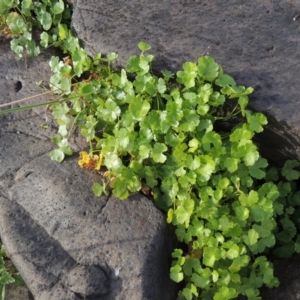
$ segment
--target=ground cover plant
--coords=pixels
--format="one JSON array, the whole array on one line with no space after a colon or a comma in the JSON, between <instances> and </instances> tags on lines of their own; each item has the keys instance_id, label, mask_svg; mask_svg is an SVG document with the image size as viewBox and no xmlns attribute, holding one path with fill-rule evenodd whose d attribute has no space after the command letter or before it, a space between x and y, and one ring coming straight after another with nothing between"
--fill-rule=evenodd
<instances>
[{"instance_id":1,"label":"ground cover plant","mask_svg":"<svg viewBox=\"0 0 300 300\"><path fill-rule=\"evenodd\" d=\"M97 196L111 192L120 199L126 199L130 193L141 191L147 194L159 208L166 212L167 222L175 225L177 238L187 246L173 251L170 278L176 282L185 282L185 287L179 292L178 299L211 299L218 300L233 299L242 294L249 299L260 299L259 290L261 286L276 287L280 282L274 277L272 264L267 257L271 255L286 257L300 251L299 218L300 193L296 181L300 178L299 161L288 160L281 169L270 166L253 141L254 136L262 131L268 120L262 113L250 111L247 107L252 88L240 86L209 56L200 57L197 62L184 62L182 69L175 73L164 70L159 73L152 72L151 64L155 57L147 52L152 48L145 42L137 44L142 53L129 58L126 68L117 71L111 66L118 54L112 53L103 58L99 53L92 58L87 55L69 29L70 6L62 1L26 1L0 0L0 13L5 22L3 29L9 37L13 37L11 44L19 59L27 53L34 55L51 45L59 46L65 53L64 58L52 57L49 63L53 73L50 82L51 91L60 97L59 101L46 103L58 125L58 133L52 140L57 147L50 154L52 160L62 161L65 156L74 154L68 141L75 127L79 128L81 134L86 140L90 149L82 149L78 163L80 167L101 172L103 176L91 187ZM235 124L229 131L220 129L222 122L235 119ZM40 31L40 42L32 41L31 31L35 25Z\"/></svg>"},{"instance_id":2,"label":"ground cover plant","mask_svg":"<svg viewBox=\"0 0 300 300\"><path fill-rule=\"evenodd\" d=\"M6 253L0 239L0 300L4 299L5 295L5 291L6 285L10 284L14 284L15 286L19 286L24 285L24 283L20 275L17 270L13 266L9 266L8 261L8 257Z\"/></svg>"}]
</instances>

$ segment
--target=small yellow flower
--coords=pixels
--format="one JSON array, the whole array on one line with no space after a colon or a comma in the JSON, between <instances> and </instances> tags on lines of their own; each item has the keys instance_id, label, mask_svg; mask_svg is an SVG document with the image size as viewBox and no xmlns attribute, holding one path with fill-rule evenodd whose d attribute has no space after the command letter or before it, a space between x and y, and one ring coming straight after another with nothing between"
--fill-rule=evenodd
<instances>
[{"instance_id":1,"label":"small yellow flower","mask_svg":"<svg viewBox=\"0 0 300 300\"><path fill-rule=\"evenodd\" d=\"M101 167L104 163L104 159L103 154L104 153L100 152L100 156L97 155L97 162L95 168L95 170L99 171Z\"/></svg>"},{"instance_id":2,"label":"small yellow flower","mask_svg":"<svg viewBox=\"0 0 300 300\"><path fill-rule=\"evenodd\" d=\"M81 151L80 154L80 158L78 162L78 165L82 168L86 168L86 169L99 171L101 167L103 164L104 159L103 156L102 152L100 155L101 156L95 155L94 154L92 158L86 151Z\"/></svg>"},{"instance_id":3,"label":"small yellow flower","mask_svg":"<svg viewBox=\"0 0 300 300\"><path fill-rule=\"evenodd\" d=\"M84 165L88 164L90 160L90 157L86 151L81 151L80 154L80 161L79 159L78 163L80 167L84 167Z\"/></svg>"}]
</instances>

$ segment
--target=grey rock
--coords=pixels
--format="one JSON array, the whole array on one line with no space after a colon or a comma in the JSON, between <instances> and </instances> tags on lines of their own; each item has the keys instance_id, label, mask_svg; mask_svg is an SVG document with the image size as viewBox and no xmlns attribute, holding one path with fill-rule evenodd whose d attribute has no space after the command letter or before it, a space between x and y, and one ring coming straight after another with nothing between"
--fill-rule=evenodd
<instances>
[{"instance_id":1,"label":"grey rock","mask_svg":"<svg viewBox=\"0 0 300 300\"><path fill-rule=\"evenodd\" d=\"M5 296L4 300L34 300L33 296L32 295L28 289L27 286L15 286L14 284L10 284L6 286L5 291Z\"/></svg>"},{"instance_id":2,"label":"grey rock","mask_svg":"<svg viewBox=\"0 0 300 300\"><path fill-rule=\"evenodd\" d=\"M140 53L137 47L138 42L143 41L150 43L152 47L151 52L157 57L153 67L157 70L165 69L178 70L185 61L197 61L199 56L210 54L224 67L225 71L235 78L239 84L255 87L255 91L250 100L250 106L255 110L264 112L269 118L269 124L264 133L259 135L259 141L261 145L261 151L276 162L281 162L288 158L300 159L300 149L299 118L298 113L300 109L299 93L300 79L298 72L300 32L300 2L295 0L267 0L257 1L235 0L227 1L217 0L173 1L165 0L117 1L75 0L72 27L82 41L85 48L91 55L97 52L105 53L115 52L119 54L118 64L123 67L131 55Z\"/></svg>"},{"instance_id":3,"label":"grey rock","mask_svg":"<svg viewBox=\"0 0 300 300\"><path fill-rule=\"evenodd\" d=\"M281 260L275 260L274 263L275 275L279 278L280 282L279 288L268 289L266 287L262 289L261 293L262 299L283 300L289 299L292 300L300 300L300 284L299 280L300 276L300 255L295 255L289 259Z\"/></svg>"},{"instance_id":4,"label":"grey rock","mask_svg":"<svg viewBox=\"0 0 300 300\"><path fill-rule=\"evenodd\" d=\"M279 279L280 283L279 287L270 289L265 286L262 287L260 291L260 295L262 298L262 300L300 300L300 284L299 280L300 274L300 257L297 253L290 258L286 259L279 259L273 258L274 271L274 275ZM239 296L238 300L246 300L247 298L243 296Z\"/></svg>"},{"instance_id":5,"label":"grey rock","mask_svg":"<svg viewBox=\"0 0 300 300\"><path fill-rule=\"evenodd\" d=\"M233 0L229 1L215 0L176 1L162 0L117 1L75 0L72 27L90 55L100 52L104 54L116 51L119 55L117 66L125 68L127 60L131 55L138 54L137 44L141 41L148 42L152 47L150 52L157 57L153 65L154 70L159 71L163 69L178 70L185 61L197 61L199 56L211 55L220 63L226 72L235 78L239 84L254 87L254 94L250 96L250 107L267 115L269 123L264 132L256 136L261 153L270 160L278 164L282 163L287 159L300 159L300 126L299 122L300 100L299 54L300 36L300 2L293 0L272 0L250 1ZM288 260L276 260L276 274L282 282L279 288L271 290L263 289L263 299L300 299L299 272L299 254Z\"/></svg>"},{"instance_id":6,"label":"grey rock","mask_svg":"<svg viewBox=\"0 0 300 300\"><path fill-rule=\"evenodd\" d=\"M33 296L32 295L26 285L16 286L15 283L12 283L5 286L5 295L4 300L34 300ZM5 259L5 265L7 269L14 268L14 267L11 261L7 259L6 261Z\"/></svg>"},{"instance_id":7,"label":"grey rock","mask_svg":"<svg viewBox=\"0 0 300 300\"><path fill-rule=\"evenodd\" d=\"M99 267L95 266L77 266L68 273L64 284L72 291L79 294L83 297L88 296L98 296L107 295L109 292L109 285L108 278L105 271Z\"/></svg>"},{"instance_id":8,"label":"grey rock","mask_svg":"<svg viewBox=\"0 0 300 300\"><path fill-rule=\"evenodd\" d=\"M0 235L6 250L15 266L19 271L36 300L46 300L99 299L108 300L175 299L178 287L169 279L170 257L176 243L172 229L167 225L164 216L150 200L139 194L133 194L125 201L107 196L96 198L91 190L92 183L100 180L100 175L79 168L77 161L79 156L75 155L61 163L50 161L49 152L53 147L50 140L57 128L43 107L38 109L0 116ZM48 63L51 53L47 52L43 55L28 61L27 70L23 61L16 62L7 42L3 42L0 47L0 87L1 93L0 104L30 96L42 92L34 83L41 80L48 81L50 74ZM72 145L76 152L86 146L75 133ZM46 100L53 96L44 94L23 104L34 103ZM48 119L48 129L44 130L40 125L46 122L44 118Z\"/></svg>"}]
</instances>

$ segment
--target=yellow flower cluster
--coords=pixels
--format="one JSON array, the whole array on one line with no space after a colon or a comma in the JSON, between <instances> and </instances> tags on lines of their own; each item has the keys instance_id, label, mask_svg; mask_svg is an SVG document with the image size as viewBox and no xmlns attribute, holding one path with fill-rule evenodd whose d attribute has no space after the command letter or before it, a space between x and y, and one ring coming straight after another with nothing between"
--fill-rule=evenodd
<instances>
[{"instance_id":1,"label":"yellow flower cluster","mask_svg":"<svg viewBox=\"0 0 300 300\"><path fill-rule=\"evenodd\" d=\"M80 154L80 158L78 162L78 165L82 168L86 168L86 169L99 171L102 165L103 165L104 159L102 153L99 154L101 155L93 155L93 157L92 157L85 151L81 151Z\"/></svg>"}]
</instances>

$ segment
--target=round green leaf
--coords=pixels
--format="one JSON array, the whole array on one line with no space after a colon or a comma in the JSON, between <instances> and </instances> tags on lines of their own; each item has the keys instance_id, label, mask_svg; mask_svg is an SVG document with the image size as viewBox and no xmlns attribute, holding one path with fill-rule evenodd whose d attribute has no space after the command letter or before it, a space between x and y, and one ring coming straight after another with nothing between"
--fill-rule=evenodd
<instances>
[{"instance_id":1,"label":"round green leaf","mask_svg":"<svg viewBox=\"0 0 300 300\"><path fill-rule=\"evenodd\" d=\"M178 265L174 265L176 266L171 267L170 272L170 278L177 283L182 281L184 277L183 273L181 272L182 270L180 266Z\"/></svg>"},{"instance_id":2,"label":"round green leaf","mask_svg":"<svg viewBox=\"0 0 300 300\"><path fill-rule=\"evenodd\" d=\"M51 28L52 24L52 18L50 14L50 13L47 12L42 10L37 16L37 18L40 22L43 27L43 29L47 31L48 30Z\"/></svg>"},{"instance_id":3,"label":"round green leaf","mask_svg":"<svg viewBox=\"0 0 300 300\"><path fill-rule=\"evenodd\" d=\"M50 152L50 156L51 160L57 161L58 162L62 162L65 156L65 155L61 149L55 149Z\"/></svg>"},{"instance_id":4,"label":"round green leaf","mask_svg":"<svg viewBox=\"0 0 300 300\"><path fill-rule=\"evenodd\" d=\"M104 191L103 186L98 183L94 183L96 184L93 184L92 189L95 195L95 196L100 197L103 193Z\"/></svg>"},{"instance_id":5,"label":"round green leaf","mask_svg":"<svg viewBox=\"0 0 300 300\"><path fill-rule=\"evenodd\" d=\"M52 9L54 14L61 14L64 10L64 2L61 0L60 0L54 4Z\"/></svg>"},{"instance_id":6,"label":"round green leaf","mask_svg":"<svg viewBox=\"0 0 300 300\"><path fill-rule=\"evenodd\" d=\"M138 48L142 51L146 51L151 49L151 46L147 43L143 42L139 42L138 44Z\"/></svg>"}]
</instances>

